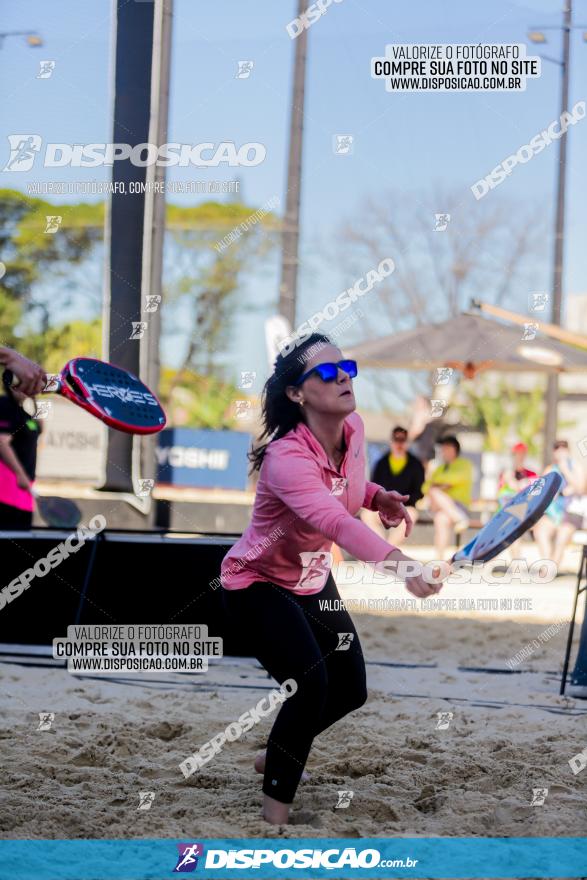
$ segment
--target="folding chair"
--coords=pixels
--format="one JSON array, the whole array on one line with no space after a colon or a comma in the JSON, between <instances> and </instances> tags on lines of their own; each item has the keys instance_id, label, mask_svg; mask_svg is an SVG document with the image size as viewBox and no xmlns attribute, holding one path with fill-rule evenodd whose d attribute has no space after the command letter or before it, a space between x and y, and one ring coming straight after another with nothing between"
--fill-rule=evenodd
<instances>
[{"instance_id":1,"label":"folding chair","mask_svg":"<svg viewBox=\"0 0 587 880\"><path fill-rule=\"evenodd\" d=\"M560 694L564 695L574 632L575 620L579 597L581 593L587 593L587 532L581 532L582 553L577 578L577 582L573 608L569 629L560 689ZM572 677L571 683L581 687L585 687L585 695L587 699L587 608L583 622L579 648ZM585 582L582 587L581 583L584 577Z\"/></svg>"}]
</instances>

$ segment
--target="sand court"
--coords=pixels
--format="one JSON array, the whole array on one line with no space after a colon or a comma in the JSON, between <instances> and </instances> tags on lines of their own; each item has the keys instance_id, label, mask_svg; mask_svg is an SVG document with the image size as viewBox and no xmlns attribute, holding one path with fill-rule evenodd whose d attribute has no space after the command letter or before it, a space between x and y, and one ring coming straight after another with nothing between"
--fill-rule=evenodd
<instances>
[{"instance_id":1,"label":"sand court","mask_svg":"<svg viewBox=\"0 0 587 880\"><path fill-rule=\"evenodd\" d=\"M587 826L586 770L574 773L568 762L587 746L586 702L557 695L567 627L548 628L570 604L575 582L566 578L549 587L530 585L524 592L537 602L535 612L397 613L353 614L366 657L369 692L368 703L316 739L307 766L311 780L301 783L288 826L270 827L260 818L260 778L252 768L255 752L263 746L275 715L266 716L185 780L178 765L259 702L275 685L256 661L250 658L212 658L208 672L201 675L163 673L121 678L72 676L49 659L32 658L33 665L2 662L0 696L5 721L2 733L6 792L0 811L0 834L3 838L198 837L511 836L582 836ZM141 791L154 793L148 809L138 809ZM39 712L55 715L48 729L40 729ZM340 590L347 601L357 587Z\"/></svg>"}]
</instances>

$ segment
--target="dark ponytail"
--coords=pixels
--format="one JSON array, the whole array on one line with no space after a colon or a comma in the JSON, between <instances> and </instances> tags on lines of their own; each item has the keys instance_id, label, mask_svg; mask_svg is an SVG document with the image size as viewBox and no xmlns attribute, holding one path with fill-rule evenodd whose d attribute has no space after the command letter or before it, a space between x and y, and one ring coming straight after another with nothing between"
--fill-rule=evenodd
<instances>
[{"instance_id":1,"label":"dark ponytail","mask_svg":"<svg viewBox=\"0 0 587 880\"><path fill-rule=\"evenodd\" d=\"M332 344L330 339L323 334L313 333L287 354L278 354L274 364L274 371L263 387L261 406L262 412L263 431L259 438L259 444L247 455L252 464L250 474L260 469L267 447L271 441L282 438L302 421L301 406L289 399L285 392L286 387L293 384L307 369L307 363L323 346ZM266 443L261 442L269 437ZM316 350L310 350L315 346Z\"/></svg>"}]
</instances>

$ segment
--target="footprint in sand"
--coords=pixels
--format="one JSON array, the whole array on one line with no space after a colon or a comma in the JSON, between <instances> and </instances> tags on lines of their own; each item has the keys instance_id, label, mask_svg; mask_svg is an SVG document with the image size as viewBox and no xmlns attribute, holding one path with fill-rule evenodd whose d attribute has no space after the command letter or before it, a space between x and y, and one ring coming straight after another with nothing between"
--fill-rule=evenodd
<instances>
[{"instance_id":1,"label":"footprint in sand","mask_svg":"<svg viewBox=\"0 0 587 880\"><path fill-rule=\"evenodd\" d=\"M318 815L306 810L301 810L292 815L289 820L289 824L296 825L306 825L315 828L321 827L320 820Z\"/></svg>"},{"instance_id":2,"label":"footprint in sand","mask_svg":"<svg viewBox=\"0 0 587 880\"><path fill-rule=\"evenodd\" d=\"M81 696L90 703L95 704L105 704L111 702L109 698L99 696L99 694L87 693L84 692Z\"/></svg>"},{"instance_id":3,"label":"footprint in sand","mask_svg":"<svg viewBox=\"0 0 587 880\"><path fill-rule=\"evenodd\" d=\"M162 721L160 722L149 726L145 728L145 734L150 737L168 741L172 740L182 735L187 729L187 725L181 722L172 723L167 721Z\"/></svg>"},{"instance_id":4,"label":"footprint in sand","mask_svg":"<svg viewBox=\"0 0 587 880\"><path fill-rule=\"evenodd\" d=\"M433 785L425 785L422 789L418 798L414 801L414 805L420 812L427 813L437 812L446 799L446 796L438 793Z\"/></svg>"},{"instance_id":5,"label":"footprint in sand","mask_svg":"<svg viewBox=\"0 0 587 880\"><path fill-rule=\"evenodd\" d=\"M406 744L409 748L419 750L424 750L428 751L430 748L430 742L426 740L421 740L414 738L406 738Z\"/></svg>"},{"instance_id":6,"label":"footprint in sand","mask_svg":"<svg viewBox=\"0 0 587 880\"><path fill-rule=\"evenodd\" d=\"M403 751L401 754L401 759L409 761L415 763L424 764L428 763L429 755L421 752L415 751Z\"/></svg>"},{"instance_id":7,"label":"footprint in sand","mask_svg":"<svg viewBox=\"0 0 587 880\"><path fill-rule=\"evenodd\" d=\"M150 701L144 700L138 700L133 704L138 708L148 710L152 710L156 707Z\"/></svg>"},{"instance_id":8,"label":"footprint in sand","mask_svg":"<svg viewBox=\"0 0 587 880\"><path fill-rule=\"evenodd\" d=\"M349 762L341 762L324 768L328 773L330 779L330 774L357 779L372 775L376 777L380 777L388 772L388 764L383 760L379 762L375 761L352 764Z\"/></svg>"},{"instance_id":9,"label":"footprint in sand","mask_svg":"<svg viewBox=\"0 0 587 880\"><path fill-rule=\"evenodd\" d=\"M89 748L87 749L83 749L72 758L69 763L78 766L97 766L102 765L103 762L94 749Z\"/></svg>"}]
</instances>

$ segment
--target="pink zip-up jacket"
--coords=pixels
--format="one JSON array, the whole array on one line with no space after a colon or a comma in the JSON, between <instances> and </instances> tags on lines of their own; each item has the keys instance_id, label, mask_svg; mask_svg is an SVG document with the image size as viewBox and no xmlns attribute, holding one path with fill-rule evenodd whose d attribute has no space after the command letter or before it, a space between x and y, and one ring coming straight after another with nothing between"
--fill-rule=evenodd
<instances>
[{"instance_id":1,"label":"pink zip-up jacket","mask_svg":"<svg viewBox=\"0 0 587 880\"><path fill-rule=\"evenodd\" d=\"M271 582L299 594L308 595L320 592L325 585L332 561L331 549L333 541L361 561L382 562L394 547L354 516L362 506L373 510L373 500L381 486L365 481L364 424L356 412L345 418L344 429L347 450L338 472L329 462L325 450L303 421L282 438L269 443L262 463L250 525L222 561L220 581L225 590L244 589L257 580Z\"/></svg>"}]
</instances>

